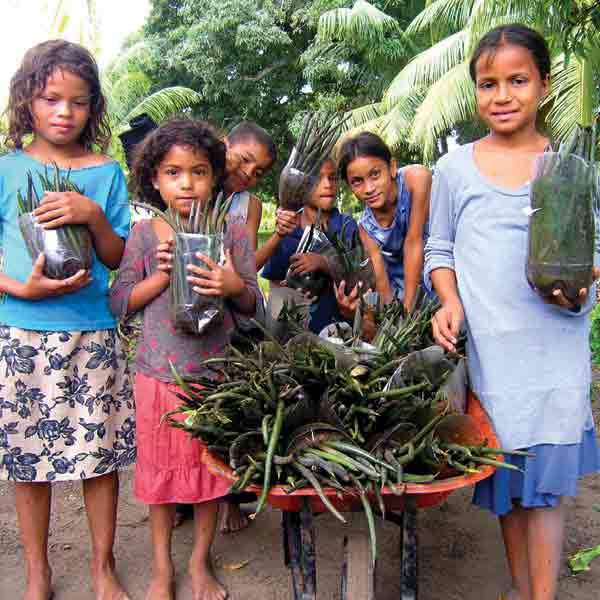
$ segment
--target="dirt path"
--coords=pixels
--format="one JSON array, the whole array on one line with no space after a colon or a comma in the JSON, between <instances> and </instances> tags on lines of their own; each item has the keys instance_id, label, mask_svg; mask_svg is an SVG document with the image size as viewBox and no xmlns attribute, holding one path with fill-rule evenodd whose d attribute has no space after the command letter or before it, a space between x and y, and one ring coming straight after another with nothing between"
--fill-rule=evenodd
<instances>
[{"instance_id":1,"label":"dirt path","mask_svg":"<svg viewBox=\"0 0 600 600\"><path fill-rule=\"evenodd\" d=\"M497 522L492 516L471 506L469 490L453 494L445 506L419 513L420 559L420 600L494 600L508 581ZM218 575L228 587L233 600L278 600L291 599L290 581L282 560L280 513L268 510L244 533L218 537L214 548ZM50 555L55 574L55 600L85 600L93 598L88 585L87 563L89 555L85 516L79 485L63 484L55 487L50 546ZM149 536L144 507L135 501L131 492L131 474L122 477L122 491L116 552L120 574L133 600L143 600L149 573ZM19 542L11 487L3 484L0 489L0 600L18 600L23 586L22 552ZM600 543L600 475L583 481L578 498L569 502L565 554ZM317 520L318 588L320 600L339 599L339 583L344 527L326 515ZM378 531L380 552L378 567L377 600L395 600L399 597L398 572L399 567L398 530L394 525L380 523ZM600 596L600 558L591 572L572 577L563 566L560 583L559 600L598 600ZM191 525L187 523L175 531L174 556L178 571L178 600L191 598L185 570L192 540ZM233 571L231 567L248 560L246 567ZM362 528L363 524L357 517L350 526Z\"/></svg>"}]
</instances>

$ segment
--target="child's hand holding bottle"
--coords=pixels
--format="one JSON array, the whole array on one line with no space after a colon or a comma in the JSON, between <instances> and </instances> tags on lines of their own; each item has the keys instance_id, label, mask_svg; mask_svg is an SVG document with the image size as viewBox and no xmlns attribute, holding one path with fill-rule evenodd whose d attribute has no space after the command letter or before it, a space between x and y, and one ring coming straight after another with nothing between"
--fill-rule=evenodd
<instances>
[{"instance_id":1,"label":"child's hand holding bottle","mask_svg":"<svg viewBox=\"0 0 600 600\"><path fill-rule=\"evenodd\" d=\"M156 257L158 262L157 269L158 276L165 280L165 288L169 285L173 263L173 247L174 241L172 238L158 244L156 252Z\"/></svg>"},{"instance_id":2,"label":"child's hand holding bottle","mask_svg":"<svg viewBox=\"0 0 600 600\"><path fill-rule=\"evenodd\" d=\"M329 273L329 266L325 257L316 253L299 253L291 256L290 261L290 269L294 274L299 276L318 271Z\"/></svg>"},{"instance_id":3,"label":"child's hand holding bottle","mask_svg":"<svg viewBox=\"0 0 600 600\"><path fill-rule=\"evenodd\" d=\"M293 211L285 210L281 208L277 208L276 213L275 233L282 238L292 233L298 225L298 214Z\"/></svg>"},{"instance_id":4,"label":"child's hand holding bottle","mask_svg":"<svg viewBox=\"0 0 600 600\"><path fill-rule=\"evenodd\" d=\"M578 312L581 306L587 301L588 297L589 289L583 288L579 291L579 295L577 302L573 302L564 295L561 289L557 289L553 291L552 296L544 297L544 300L548 303L553 304L572 311ZM600 268L594 266L593 271L593 279L595 283L600 277Z\"/></svg>"},{"instance_id":5,"label":"child's hand holding bottle","mask_svg":"<svg viewBox=\"0 0 600 600\"><path fill-rule=\"evenodd\" d=\"M63 192L46 192L43 197L41 205L33 212L38 222L43 225L45 229L55 229L61 226L79 224L86 225L92 229L94 224L104 216L101 207L89 198L77 192L71 191Z\"/></svg>"},{"instance_id":6,"label":"child's hand holding bottle","mask_svg":"<svg viewBox=\"0 0 600 600\"><path fill-rule=\"evenodd\" d=\"M201 253L197 253L196 257L204 263L209 268L191 264L186 267L194 275L188 275L187 280L194 286L193 289L196 293L206 296L214 296L226 298L235 298L241 295L245 289L245 283L235 269L230 250L226 250L225 255L226 259L223 265L217 264L207 256Z\"/></svg>"},{"instance_id":7,"label":"child's hand holding bottle","mask_svg":"<svg viewBox=\"0 0 600 600\"><path fill-rule=\"evenodd\" d=\"M81 270L74 275L64 280L56 280L46 277L43 273L43 269L45 262L45 256L41 253L34 263L32 271L28 279L21 285L14 295L23 299L30 300L38 300L54 296L59 296L75 292L82 288L90 283L91 277L89 271Z\"/></svg>"}]
</instances>

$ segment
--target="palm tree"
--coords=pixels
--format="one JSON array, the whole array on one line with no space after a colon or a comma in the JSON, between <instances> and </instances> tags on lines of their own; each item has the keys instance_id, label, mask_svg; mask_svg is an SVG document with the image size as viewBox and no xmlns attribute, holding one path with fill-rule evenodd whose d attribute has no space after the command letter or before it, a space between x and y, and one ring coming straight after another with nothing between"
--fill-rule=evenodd
<instances>
[{"instance_id":1,"label":"palm tree","mask_svg":"<svg viewBox=\"0 0 600 600\"><path fill-rule=\"evenodd\" d=\"M591 125L599 99L594 73L600 72L600 30L597 26L596 3L592 0L432 0L403 33L411 39L429 35L431 46L417 55L395 76L379 103L353 110L351 122L354 126L378 131L392 147L398 147L407 139L422 151L424 160L429 161L434 157L439 139L446 137L458 124L473 120L476 110L474 90L468 71L469 56L480 37L491 28L503 23L520 22L535 27L550 40L553 60L553 87L544 107L546 126L553 137L564 140L578 123L585 126ZM358 34L367 36L381 28L380 23L363 18ZM357 35L356 29L338 27L338 34ZM320 27L327 22L324 14Z\"/></svg>"},{"instance_id":2,"label":"palm tree","mask_svg":"<svg viewBox=\"0 0 600 600\"><path fill-rule=\"evenodd\" d=\"M137 65L143 60L148 50L144 42L133 43L117 60L110 65L103 77L103 90L107 98L109 112L113 133L117 135L126 129L130 120L141 113L147 113L155 122L159 123L168 117L178 113L189 111L201 101L201 95L193 89L182 86L174 86L152 91L152 81Z\"/></svg>"}]
</instances>

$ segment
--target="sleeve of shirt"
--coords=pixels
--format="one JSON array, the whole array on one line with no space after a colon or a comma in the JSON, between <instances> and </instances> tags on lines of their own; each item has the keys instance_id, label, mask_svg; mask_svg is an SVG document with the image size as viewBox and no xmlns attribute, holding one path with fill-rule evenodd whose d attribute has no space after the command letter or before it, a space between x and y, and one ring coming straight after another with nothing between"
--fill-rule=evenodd
<instances>
[{"instance_id":1,"label":"sleeve of shirt","mask_svg":"<svg viewBox=\"0 0 600 600\"><path fill-rule=\"evenodd\" d=\"M270 281L281 281L285 279L289 265L289 258L295 251L294 243L290 238L290 236L286 236L281 241L274 253L267 261L263 267L261 274L262 277Z\"/></svg>"},{"instance_id":2,"label":"sleeve of shirt","mask_svg":"<svg viewBox=\"0 0 600 600\"><path fill-rule=\"evenodd\" d=\"M455 269L454 254L455 227L453 205L453 194L446 176L442 170L436 169L433 179L430 210L430 234L425 247L424 270L424 282L427 289L431 291L433 289L430 276L432 271L439 268Z\"/></svg>"},{"instance_id":3,"label":"sleeve of shirt","mask_svg":"<svg viewBox=\"0 0 600 600\"><path fill-rule=\"evenodd\" d=\"M109 298L109 304L111 312L118 318L122 318L126 315L130 296L135 285L142 281L145 275L144 262L144 258L145 250L142 233L143 223L139 223L132 230L126 244L122 260L115 280L111 288Z\"/></svg>"},{"instance_id":4,"label":"sleeve of shirt","mask_svg":"<svg viewBox=\"0 0 600 600\"><path fill-rule=\"evenodd\" d=\"M130 231L130 210L126 180L120 166L115 165L115 174L112 180L109 192L106 210L106 216L116 234L123 239L127 239Z\"/></svg>"}]
</instances>

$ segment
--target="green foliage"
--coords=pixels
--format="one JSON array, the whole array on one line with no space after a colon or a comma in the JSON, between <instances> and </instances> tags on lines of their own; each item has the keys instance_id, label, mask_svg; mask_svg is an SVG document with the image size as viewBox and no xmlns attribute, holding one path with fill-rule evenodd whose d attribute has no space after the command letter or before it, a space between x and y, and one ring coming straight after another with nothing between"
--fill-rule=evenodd
<instances>
[{"instance_id":1,"label":"green foliage","mask_svg":"<svg viewBox=\"0 0 600 600\"><path fill-rule=\"evenodd\" d=\"M403 68L397 69L380 102L375 104L378 114L371 114L371 120L365 123L363 112L355 112L354 126L378 131L394 149L407 141L422 152L424 160L436 159L441 141L460 124L474 119L476 109L474 89L467 71L469 57L480 37L491 28L502 23L521 22L538 29L548 40L554 60L552 90L542 109L546 130L555 139L566 139L578 123L589 126L600 101L598 90L600 79L600 4L591 0L498 0L494 2L477 2L473 0L431 0L404 31L404 39L426 46ZM347 37L362 36L364 42L377 46L376 37L385 20L379 16L363 22L362 30L338 20L338 32L345 28ZM322 21L324 34L331 29L330 21ZM359 2L366 14L365 1ZM386 121L395 125L390 128Z\"/></svg>"},{"instance_id":2,"label":"green foliage","mask_svg":"<svg viewBox=\"0 0 600 600\"><path fill-rule=\"evenodd\" d=\"M600 366L600 303L593 308L591 315L591 325L590 344L593 364Z\"/></svg>"},{"instance_id":3,"label":"green foliage","mask_svg":"<svg viewBox=\"0 0 600 600\"><path fill-rule=\"evenodd\" d=\"M121 120L145 97L160 89L184 86L198 93L197 102L193 102L193 113L212 122L226 131L243 119L255 120L273 134L283 163L294 143L302 114L308 110L331 110L346 111L378 99L394 74L410 58L412 45L404 40L399 27L406 26L425 4L425 0L376 0L372 7L362 0L354 10L352 0L198 0L151 0L151 11L143 29L129 39L119 59L111 67L109 76ZM316 37L319 20L326 11L341 9L352 12L353 22L365 12L372 17L385 8L387 16L382 17L387 23L378 37L378 44L369 44L356 39L341 39L333 29L326 37ZM276 176L270 176L262 187L272 198Z\"/></svg>"}]
</instances>

